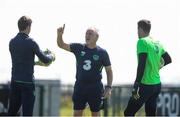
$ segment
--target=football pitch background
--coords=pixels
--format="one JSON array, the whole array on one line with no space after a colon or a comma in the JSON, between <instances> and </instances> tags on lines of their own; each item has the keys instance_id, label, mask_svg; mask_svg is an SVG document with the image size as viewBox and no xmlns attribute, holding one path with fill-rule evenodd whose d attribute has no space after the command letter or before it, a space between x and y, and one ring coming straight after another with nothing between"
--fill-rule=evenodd
<instances>
[{"instance_id":1,"label":"football pitch background","mask_svg":"<svg viewBox=\"0 0 180 117\"><path fill-rule=\"evenodd\" d=\"M72 110L73 105L72 101L73 85L60 85L60 82L56 80L55 81L51 80L38 80L36 84L36 99L33 116L72 116L73 114L73 108ZM160 116L180 116L180 91L179 87L180 85L162 85L162 90L157 101L157 115ZM132 89L131 85L116 85L118 86L113 86L112 94L110 98L108 99L107 100L106 104L103 110L101 110L101 115L104 116L123 116L123 112L127 105L127 103L131 94ZM7 114L8 102L9 84L0 84L0 115L5 115ZM144 106L137 112L136 116L144 116L145 114L144 110ZM88 105L86 109L85 108L84 116L89 116L91 115Z\"/></svg>"}]
</instances>

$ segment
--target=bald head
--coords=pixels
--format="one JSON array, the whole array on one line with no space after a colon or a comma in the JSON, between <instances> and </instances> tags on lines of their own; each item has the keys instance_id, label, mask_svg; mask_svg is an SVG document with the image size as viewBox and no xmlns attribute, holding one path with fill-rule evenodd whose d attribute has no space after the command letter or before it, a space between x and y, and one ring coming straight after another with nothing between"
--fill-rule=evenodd
<instances>
[{"instance_id":1,"label":"bald head","mask_svg":"<svg viewBox=\"0 0 180 117\"><path fill-rule=\"evenodd\" d=\"M87 29L86 34L86 44L89 45L95 46L99 36L98 31L96 28L92 27L91 27Z\"/></svg>"},{"instance_id":2,"label":"bald head","mask_svg":"<svg viewBox=\"0 0 180 117\"><path fill-rule=\"evenodd\" d=\"M95 34L97 36L97 40L99 36L99 30L97 28L93 27L89 27L87 30L87 32L91 32Z\"/></svg>"}]
</instances>

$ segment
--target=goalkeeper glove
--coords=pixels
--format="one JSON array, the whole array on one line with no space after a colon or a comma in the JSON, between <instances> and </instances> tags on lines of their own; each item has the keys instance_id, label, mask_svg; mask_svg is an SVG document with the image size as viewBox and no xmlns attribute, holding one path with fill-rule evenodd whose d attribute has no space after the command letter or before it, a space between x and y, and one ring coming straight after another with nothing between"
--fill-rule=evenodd
<instances>
[{"instance_id":1,"label":"goalkeeper glove","mask_svg":"<svg viewBox=\"0 0 180 117\"><path fill-rule=\"evenodd\" d=\"M48 56L51 56L52 57L52 61L51 61L48 63L43 63L43 62L39 60L35 62L35 65L45 66L46 67L50 65L54 60L55 62L55 54L50 51L51 50L45 49L47 50L43 51L44 54Z\"/></svg>"},{"instance_id":2,"label":"goalkeeper glove","mask_svg":"<svg viewBox=\"0 0 180 117\"><path fill-rule=\"evenodd\" d=\"M51 51L48 49L47 48L44 52L44 54L52 56L53 60L51 61L55 61L55 54Z\"/></svg>"}]
</instances>

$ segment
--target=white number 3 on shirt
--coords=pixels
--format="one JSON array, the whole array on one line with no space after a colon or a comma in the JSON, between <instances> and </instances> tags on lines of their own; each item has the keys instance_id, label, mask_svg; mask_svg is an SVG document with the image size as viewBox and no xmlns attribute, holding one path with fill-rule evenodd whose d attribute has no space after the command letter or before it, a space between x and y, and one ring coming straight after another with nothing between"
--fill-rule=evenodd
<instances>
[{"instance_id":1,"label":"white number 3 on shirt","mask_svg":"<svg viewBox=\"0 0 180 117\"><path fill-rule=\"evenodd\" d=\"M83 65L83 69L87 71L91 69L91 61L89 60L85 60L84 63L86 64Z\"/></svg>"}]
</instances>

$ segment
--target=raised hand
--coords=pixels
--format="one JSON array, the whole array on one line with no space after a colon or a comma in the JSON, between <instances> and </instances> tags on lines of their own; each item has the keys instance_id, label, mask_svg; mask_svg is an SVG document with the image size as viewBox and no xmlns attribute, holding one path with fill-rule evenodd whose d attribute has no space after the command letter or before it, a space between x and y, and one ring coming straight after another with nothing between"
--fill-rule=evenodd
<instances>
[{"instance_id":1,"label":"raised hand","mask_svg":"<svg viewBox=\"0 0 180 117\"><path fill-rule=\"evenodd\" d=\"M57 35L63 35L65 27L65 23L63 26L64 27L59 27L57 30Z\"/></svg>"}]
</instances>

